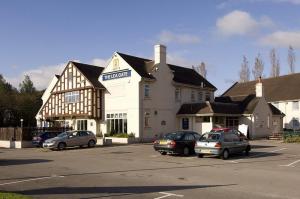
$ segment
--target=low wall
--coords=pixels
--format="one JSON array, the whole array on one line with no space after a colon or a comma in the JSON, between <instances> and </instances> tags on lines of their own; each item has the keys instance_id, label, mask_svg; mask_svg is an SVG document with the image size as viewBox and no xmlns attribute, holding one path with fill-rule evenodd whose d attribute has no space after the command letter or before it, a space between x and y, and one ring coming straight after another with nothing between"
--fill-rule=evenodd
<instances>
[{"instance_id":1,"label":"low wall","mask_svg":"<svg viewBox=\"0 0 300 199\"><path fill-rule=\"evenodd\" d=\"M105 137L105 139L107 143L111 142L112 143L123 144L127 144L136 143L136 139L134 138L125 138L109 137Z\"/></svg>"},{"instance_id":2,"label":"low wall","mask_svg":"<svg viewBox=\"0 0 300 199\"><path fill-rule=\"evenodd\" d=\"M32 142L30 141L14 141L0 140L0 148L19 148L17 149L24 148L28 148L33 147Z\"/></svg>"}]
</instances>

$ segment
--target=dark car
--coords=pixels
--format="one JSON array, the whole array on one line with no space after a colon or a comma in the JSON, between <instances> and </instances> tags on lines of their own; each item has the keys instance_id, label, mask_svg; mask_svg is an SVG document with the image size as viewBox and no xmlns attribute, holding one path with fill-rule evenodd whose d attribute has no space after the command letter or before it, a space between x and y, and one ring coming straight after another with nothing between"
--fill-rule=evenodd
<instances>
[{"instance_id":1,"label":"dark car","mask_svg":"<svg viewBox=\"0 0 300 199\"><path fill-rule=\"evenodd\" d=\"M34 133L34 135L32 140L32 144L37 147L42 147L45 140L56 137L56 136L60 134L62 132L56 131L48 131L44 132L38 132Z\"/></svg>"},{"instance_id":2,"label":"dark car","mask_svg":"<svg viewBox=\"0 0 300 199\"><path fill-rule=\"evenodd\" d=\"M166 155L167 153L172 154L181 154L187 156L191 154L195 153L194 149L196 141L199 140L200 136L198 133L191 131L180 131L176 132L172 132L167 134L161 139L155 141L154 144L154 149L159 152L163 155Z\"/></svg>"}]
</instances>

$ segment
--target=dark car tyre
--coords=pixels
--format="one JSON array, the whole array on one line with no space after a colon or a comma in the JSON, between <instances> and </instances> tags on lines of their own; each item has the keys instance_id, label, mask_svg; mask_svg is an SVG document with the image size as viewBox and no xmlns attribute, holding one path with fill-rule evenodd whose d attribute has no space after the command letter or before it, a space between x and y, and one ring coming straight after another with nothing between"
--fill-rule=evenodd
<instances>
[{"instance_id":1,"label":"dark car tyre","mask_svg":"<svg viewBox=\"0 0 300 199\"><path fill-rule=\"evenodd\" d=\"M198 156L197 154L198 158L203 158L203 154L198 154Z\"/></svg>"},{"instance_id":2,"label":"dark car tyre","mask_svg":"<svg viewBox=\"0 0 300 199\"><path fill-rule=\"evenodd\" d=\"M229 157L229 153L228 149L225 149L222 154L221 157L223 160L227 160Z\"/></svg>"},{"instance_id":3,"label":"dark car tyre","mask_svg":"<svg viewBox=\"0 0 300 199\"><path fill-rule=\"evenodd\" d=\"M188 156L190 153L190 151L188 147L184 147L183 151L183 155L186 156Z\"/></svg>"},{"instance_id":4,"label":"dark car tyre","mask_svg":"<svg viewBox=\"0 0 300 199\"><path fill-rule=\"evenodd\" d=\"M94 140L90 140L88 143L88 147L91 147L89 148L94 147L95 147L95 141Z\"/></svg>"},{"instance_id":5,"label":"dark car tyre","mask_svg":"<svg viewBox=\"0 0 300 199\"><path fill-rule=\"evenodd\" d=\"M250 145L248 145L245 151L245 155L247 155L248 156L251 149Z\"/></svg>"},{"instance_id":6,"label":"dark car tyre","mask_svg":"<svg viewBox=\"0 0 300 199\"><path fill-rule=\"evenodd\" d=\"M62 142L60 144L59 142L57 149L60 150L64 150L66 148L66 144Z\"/></svg>"},{"instance_id":7,"label":"dark car tyre","mask_svg":"<svg viewBox=\"0 0 300 199\"><path fill-rule=\"evenodd\" d=\"M166 155L168 153L166 152L161 152L160 151L161 155Z\"/></svg>"}]
</instances>

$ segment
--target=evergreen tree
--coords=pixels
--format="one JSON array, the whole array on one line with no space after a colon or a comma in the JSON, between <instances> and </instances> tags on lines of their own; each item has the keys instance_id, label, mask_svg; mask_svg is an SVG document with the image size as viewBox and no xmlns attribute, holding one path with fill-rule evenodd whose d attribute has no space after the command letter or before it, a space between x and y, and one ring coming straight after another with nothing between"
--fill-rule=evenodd
<instances>
[{"instance_id":1,"label":"evergreen tree","mask_svg":"<svg viewBox=\"0 0 300 199\"><path fill-rule=\"evenodd\" d=\"M23 81L21 81L23 82L19 84L19 88L21 93L34 93L36 90L33 84L33 83L28 75L25 75L25 77Z\"/></svg>"}]
</instances>

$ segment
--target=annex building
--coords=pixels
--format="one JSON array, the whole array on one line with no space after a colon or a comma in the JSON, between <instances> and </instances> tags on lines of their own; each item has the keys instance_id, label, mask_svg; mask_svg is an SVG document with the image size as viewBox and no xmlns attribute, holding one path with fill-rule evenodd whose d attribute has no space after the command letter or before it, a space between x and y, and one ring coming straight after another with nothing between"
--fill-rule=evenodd
<instances>
[{"instance_id":1,"label":"annex building","mask_svg":"<svg viewBox=\"0 0 300 199\"><path fill-rule=\"evenodd\" d=\"M167 53L165 45L154 45L154 60L132 56L118 52L114 53L105 68L74 62L69 62L61 75L55 76L43 96L43 104L37 116L38 124L43 126L48 125L52 126L59 125L71 126L75 129L88 129L99 135L122 133L133 134L140 140L150 140L156 136L160 136L168 132L178 130L192 130L201 133L209 131L214 127L225 127L238 128L242 124L247 125L248 136L252 138L267 136L278 128L273 125L272 120L281 120L283 115L277 108L266 102L263 95L249 95L239 99L224 95L215 99L214 92L218 89L193 69L169 64L167 62ZM269 121L266 132L259 130L256 115L262 115L266 116L265 122ZM262 83L255 85L261 88L261 93L263 93Z\"/></svg>"}]
</instances>

